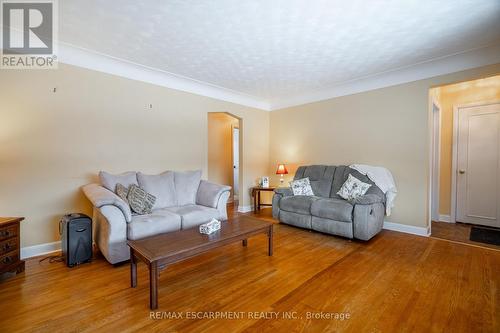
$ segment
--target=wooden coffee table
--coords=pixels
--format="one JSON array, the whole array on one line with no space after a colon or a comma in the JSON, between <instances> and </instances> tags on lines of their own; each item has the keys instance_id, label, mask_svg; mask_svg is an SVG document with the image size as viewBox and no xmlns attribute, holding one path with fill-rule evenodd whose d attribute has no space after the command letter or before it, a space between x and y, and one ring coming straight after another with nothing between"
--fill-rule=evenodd
<instances>
[{"instance_id":1,"label":"wooden coffee table","mask_svg":"<svg viewBox=\"0 0 500 333\"><path fill-rule=\"evenodd\" d=\"M148 265L150 278L150 309L158 309L158 286L159 272L168 265L197 255L222 246L239 241L242 241L243 246L247 246L247 239L252 236L263 233L268 235L268 255L272 257L273 251L273 223L260 220L245 216L242 216L223 222L220 230L210 235L200 234L198 227L169 233L157 235L139 240L129 240L127 242L130 247L131 277L131 287L136 287L137 283L137 259L139 259Z\"/></svg>"}]
</instances>

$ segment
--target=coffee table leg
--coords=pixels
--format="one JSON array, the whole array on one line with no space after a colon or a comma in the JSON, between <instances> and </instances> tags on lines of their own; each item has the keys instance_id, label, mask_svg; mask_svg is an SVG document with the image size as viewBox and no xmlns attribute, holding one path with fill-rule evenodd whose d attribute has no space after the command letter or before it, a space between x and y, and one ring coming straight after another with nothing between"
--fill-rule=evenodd
<instances>
[{"instance_id":1,"label":"coffee table leg","mask_svg":"<svg viewBox=\"0 0 500 333\"><path fill-rule=\"evenodd\" d=\"M133 249L131 247L130 252L130 259L131 267L130 265L131 271L130 269L131 283L131 287L134 288L137 286L137 264Z\"/></svg>"},{"instance_id":2,"label":"coffee table leg","mask_svg":"<svg viewBox=\"0 0 500 333\"><path fill-rule=\"evenodd\" d=\"M245 239L242 241L242 245L245 247L246 247L248 243L247 244L247 239Z\"/></svg>"},{"instance_id":3,"label":"coffee table leg","mask_svg":"<svg viewBox=\"0 0 500 333\"><path fill-rule=\"evenodd\" d=\"M268 235L268 255L271 256L273 255L273 226L272 224L269 228Z\"/></svg>"},{"instance_id":4,"label":"coffee table leg","mask_svg":"<svg viewBox=\"0 0 500 333\"><path fill-rule=\"evenodd\" d=\"M153 262L149 265L150 279L150 308L153 310L158 308L158 277L159 279L158 273L158 269L157 262Z\"/></svg>"}]
</instances>

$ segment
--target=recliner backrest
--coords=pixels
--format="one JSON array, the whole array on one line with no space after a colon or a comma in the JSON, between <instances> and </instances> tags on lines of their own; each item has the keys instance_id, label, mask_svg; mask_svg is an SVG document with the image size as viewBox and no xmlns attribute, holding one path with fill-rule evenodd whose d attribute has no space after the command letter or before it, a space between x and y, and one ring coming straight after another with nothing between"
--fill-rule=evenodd
<instances>
[{"instance_id":1,"label":"recliner backrest","mask_svg":"<svg viewBox=\"0 0 500 333\"><path fill-rule=\"evenodd\" d=\"M330 197L335 198L341 198L337 193L347 179L350 174L361 181L372 185L365 194L373 194L377 195L381 197L385 200L385 196L381 189L371 180L367 176L362 174L358 171L353 169L348 166L343 165L341 166L337 166L332 185L331 193Z\"/></svg>"},{"instance_id":2,"label":"recliner backrest","mask_svg":"<svg viewBox=\"0 0 500 333\"><path fill-rule=\"evenodd\" d=\"M314 194L321 197L341 198L337 193L349 176L351 174L361 181L372 185L367 192L367 194L375 194L381 197L385 200L385 196L378 186L366 176L348 166L343 165L337 166L315 165L309 166L300 166L295 174L294 179L295 180L308 177L310 181Z\"/></svg>"},{"instance_id":3,"label":"recliner backrest","mask_svg":"<svg viewBox=\"0 0 500 333\"><path fill-rule=\"evenodd\" d=\"M336 167L335 166L317 165L313 165L309 166L303 166L299 167L293 179L309 178L313 192L317 196L329 198L330 196L331 186L333 179Z\"/></svg>"}]
</instances>

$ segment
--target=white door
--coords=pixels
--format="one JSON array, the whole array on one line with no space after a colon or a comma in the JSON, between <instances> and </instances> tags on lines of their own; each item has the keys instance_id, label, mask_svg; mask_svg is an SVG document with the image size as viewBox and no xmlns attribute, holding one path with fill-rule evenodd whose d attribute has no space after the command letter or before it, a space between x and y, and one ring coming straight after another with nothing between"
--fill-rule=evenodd
<instances>
[{"instance_id":1,"label":"white door","mask_svg":"<svg viewBox=\"0 0 500 333\"><path fill-rule=\"evenodd\" d=\"M233 172L233 196L234 200L238 200L239 190L239 128L233 127L232 132L232 140Z\"/></svg>"},{"instance_id":2,"label":"white door","mask_svg":"<svg viewBox=\"0 0 500 333\"><path fill-rule=\"evenodd\" d=\"M496 227L500 227L499 213L500 201L500 103L487 105L459 108L458 117L457 170L457 210L457 221Z\"/></svg>"}]
</instances>

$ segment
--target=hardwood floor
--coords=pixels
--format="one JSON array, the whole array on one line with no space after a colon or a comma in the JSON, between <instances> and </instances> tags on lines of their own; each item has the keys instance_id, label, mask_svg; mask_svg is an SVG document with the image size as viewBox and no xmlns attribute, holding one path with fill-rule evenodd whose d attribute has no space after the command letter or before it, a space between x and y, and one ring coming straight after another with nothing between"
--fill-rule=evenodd
<instances>
[{"instance_id":1,"label":"hardwood floor","mask_svg":"<svg viewBox=\"0 0 500 333\"><path fill-rule=\"evenodd\" d=\"M455 223L438 222L432 221L432 232L431 237L437 238L460 243L468 244L473 246L489 248L497 250L500 250L500 246L496 245L472 241L469 239L470 235L471 229L473 225L459 222Z\"/></svg>"},{"instance_id":2,"label":"hardwood floor","mask_svg":"<svg viewBox=\"0 0 500 333\"><path fill-rule=\"evenodd\" d=\"M277 332L303 331L314 332L500 332L500 252L435 239L385 231L369 242L358 242L277 224L275 228L275 250L273 258L266 256L267 240L265 236L251 237L246 248L238 244L233 244L171 266L161 273L159 292L159 316L183 316L177 319L153 319L149 309L148 272L145 265L138 264L138 287L130 288L129 265L114 267L99 257L91 263L70 269L60 263L38 262L37 258L26 261L26 272L0 283L0 332L131 332L135 331L194 332L272 331ZM188 319L195 312L205 316L243 313L239 319ZM308 313L328 315L342 314L344 319L308 319ZM257 215L261 218L271 219L269 209ZM285 314L296 319L284 319Z\"/></svg>"}]
</instances>

